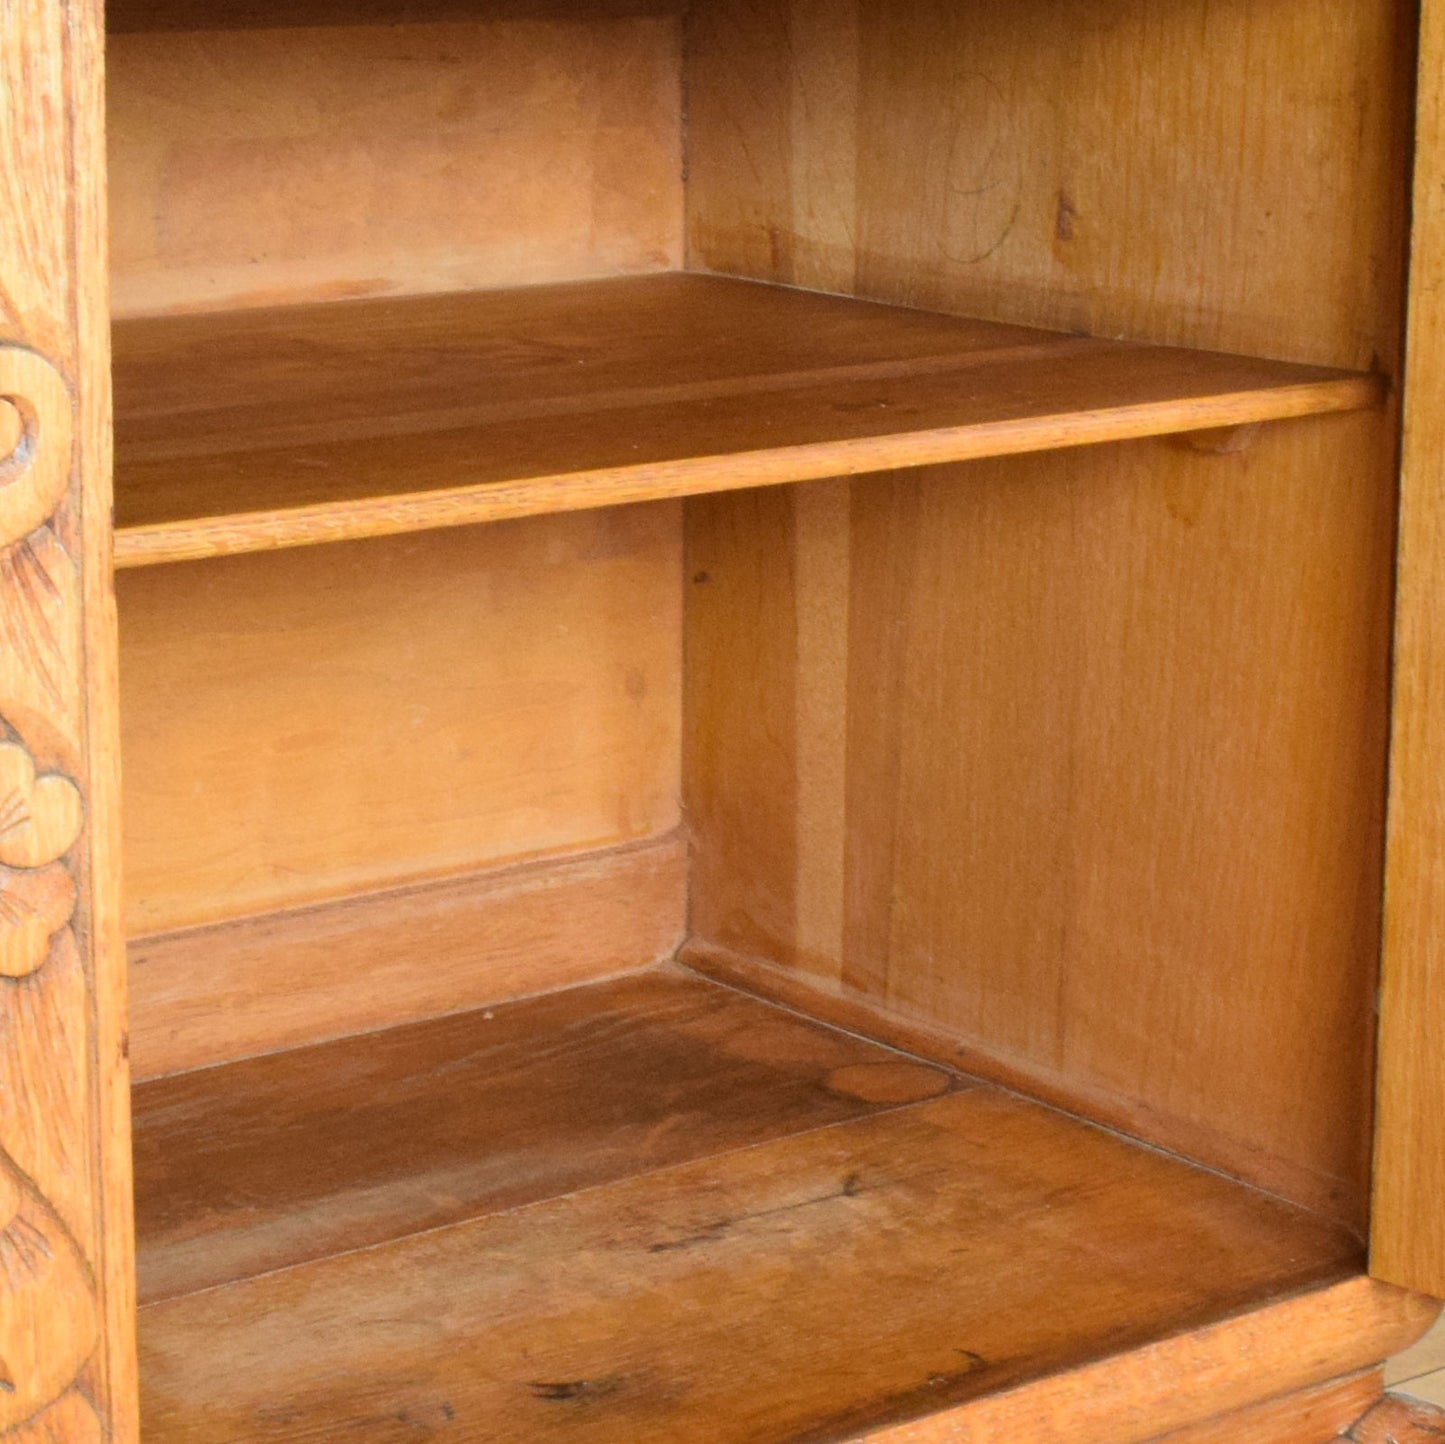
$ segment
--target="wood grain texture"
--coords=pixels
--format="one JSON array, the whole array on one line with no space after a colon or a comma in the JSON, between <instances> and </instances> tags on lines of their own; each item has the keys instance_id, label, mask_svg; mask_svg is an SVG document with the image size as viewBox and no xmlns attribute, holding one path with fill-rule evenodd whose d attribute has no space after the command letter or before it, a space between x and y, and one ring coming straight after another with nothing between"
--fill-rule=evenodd
<instances>
[{"instance_id":1,"label":"wood grain texture","mask_svg":"<svg viewBox=\"0 0 1445 1444\"><path fill-rule=\"evenodd\" d=\"M943 0L905 0L883 7L852 0L713 0L690 13L687 43L689 267L1072 332L1241 351L1326 365L1394 368L1397 354L1409 140L1414 7L1394 0L1346 0L1322 35L1315 0L1161 3L1157 0L1028 0L981 15ZM1299 184L1300 145L1306 146L1316 184ZM1288 85L1290 125L1280 125L1279 85ZM1179 55L1195 57L1188 84L1179 84Z\"/></svg>"},{"instance_id":2,"label":"wood grain texture","mask_svg":"<svg viewBox=\"0 0 1445 1444\"><path fill-rule=\"evenodd\" d=\"M673 835L621 848L502 869L173 933L136 938L130 943L132 1073L138 1081L580 984L665 960L675 952L685 927L686 843Z\"/></svg>"},{"instance_id":3,"label":"wood grain texture","mask_svg":"<svg viewBox=\"0 0 1445 1444\"><path fill-rule=\"evenodd\" d=\"M10 1162L0 1155L0 1294L6 1307L0 1317L0 1405L0 1429L12 1428L43 1412L69 1391L98 1343L98 1308L85 1257L54 1209Z\"/></svg>"},{"instance_id":4,"label":"wood grain texture","mask_svg":"<svg viewBox=\"0 0 1445 1444\"><path fill-rule=\"evenodd\" d=\"M1361 843L1380 829L1386 654L1381 607L1390 532L1373 481L1348 462L1366 421L1344 418L1265 436L1243 457L1178 452L1162 444L972 465L964 490L949 472L890 477L800 512L791 496L707 499L689 504L686 807L695 838L691 929L698 942L782 965L952 1036L958 1044L1171 1147L1191 1138L1200 1158L1362 1225L1366 1190L1378 854ZM819 610L844 634L819 649ZM817 564L819 528L842 528Z\"/></svg>"},{"instance_id":5,"label":"wood grain texture","mask_svg":"<svg viewBox=\"0 0 1445 1444\"><path fill-rule=\"evenodd\" d=\"M135 1092L137 1227L143 1304L532 1204L697 1159L836 1124L952 1090L957 1076L681 973L653 972L141 1085Z\"/></svg>"},{"instance_id":6,"label":"wood grain texture","mask_svg":"<svg viewBox=\"0 0 1445 1444\"><path fill-rule=\"evenodd\" d=\"M1445 740L1445 585L1445 420L1445 195L1441 191L1445 160L1445 6L1426 0L1422 15L1396 614L1385 925L1380 1002L1380 1032L1371 1263L1376 1274L1445 1297L1445 1076L1440 1063L1440 1022L1445 1016L1445 969L1439 940L1445 927L1445 876L1440 865L1445 842L1445 774L1440 761Z\"/></svg>"},{"instance_id":7,"label":"wood grain texture","mask_svg":"<svg viewBox=\"0 0 1445 1444\"><path fill-rule=\"evenodd\" d=\"M1172 1336L1152 1368L1176 1399L1138 1439L1209 1413L1359 1366L1396 1335L1420 1330L1433 1311L1389 1289L1378 1323L1355 1315L1348 1341L1321 1338L1301 1308L1295 1337L1275 1336L1242 1378L1237 1355L1220 1350L1209 1369L1208 1326L1277 1297L1327 1285L1358 1266L1358 1245L1340 1230L1240 1186L994 1090L978 1089L734 1151L445 1230L151 1306L141 1315L147 1437L161 1441L318 1438L344 1426L362 1438L397 1439L403 1426L506 1440L818 1440L909 1437L901 1424L971 1404L998 1419L999 1395L1091 1363ZM1171 1348L1196 1350L1197 1376L1165 1374ZM1120 1439L1120 1435L1023 1431L1023 1438ZM1258 1345L1263 1311L1233 1325ZM960 1437L958 1420L934 1425L919 1437Z\"/></svg>"},{"instance_id":8,"label":"wood grain texture","mask_svg":"<svg viewBox=\"0 0 1445 1444\"><path fill-rule=\"evenodd\" d=\"M216 317L153 318L121 324L116 333L119 565L134 565L581 508L1367 407L1382 397L1378 377L1043 333L713 277L668 275L447 297L280 309Z\"/></svg>"},{"instance_id":9,"label":"wood grain texture","mask_svg":"<svg viewBox=\"0 0 1445 1444\"><path fill-rule=\"evenodd\" d=\"M17 1441L131 1444L136 1439L132 1254L124 1049L124 972L117 907L113 612L110 604L108 335L99 4L20 0L0 8L0 394L7 417L0 474L0 1084L0 1435Z\"/></svg>"},{"instance_id":10,"label":"wood grain texture","mask_svg":"<svg viewBox=\"0 0 1445 1444\"><path fill-rule=\"evenodd\" d=\"M1370 1408L1378 1402L1383 1392L1382 1374L1376 1368L1345 1379L1308 1388L1277 1399L1160 1436L1149 1444L1333 1444Z\"/></svg>"},{"instance_id":11,"label":"wood grain texture","mask_svg":"<svg viewBox=\"0 0 1445 1444\"><path fill-rule=\"evenodd\" d=\"M676 17L640 13L519 17L473 7L446 22L399 25L382 13L356 12L354 24L304 29L304 7L293 7L289 28L111 34L108 57L114 304L117 315L274 304L285 301L474 288L667 268L680 259L682 214L680 31Z\"/></svg>"},{"instance_id":12,"label":"wood grain texture","mask_svg":"<svg viewBox=\"0 0 1445 1444\"><path fill-rule=\"evenodd\" d=\"M105 1444L104 1427L91 1404L77 1391L72 1391L54 1405L5 1436L7 1444Z\"/></svg>"},{"instance_id":13,"label":"wood grain texture","mask_svg":"<svg viewBox=\"0 0 1445 1444\"><path fill-rule=\"evenodd\" d=\"M1416 1400L1398 1397L1385 1400L1361 1420L1345 1437L1354 1444L1435 1444L1445 1436L1445 1411Z\"/></svg>"},{"instance_id":14,"label":"wood grain texture","mask_svg":"<svg viewBox=\"0 0 1445 1444\"><path fill-rule=\"evenodd\" d=\"M329 25L408 24L477 18L477 0L224 0L107 0L105 25L110 35L137 32L291 28ZM489 19L530 20L568 18L612 18L680 13L685 0L487 0L486 14Z\"/></svg>"},{"instance_id":15,"label":"wood grain texture","mask_svg":"<svg viewBox=\"0 0 1445 1444\"><path fill-rule=\"evenodd\" d=\"M1209 1119L1192 1119L1116 1089L1082 1083L1077 1076L960 1036L954 1028L912 1015L860 989L834 981L826 975L689 940L678 953L678 962L702 975L796 1010L827 1023L872 1037L920 1057L927 1058L1192 1159L1204 1159L1232 1176L1246 1178L1286 1197L1309 1200L1328 1213L1338 1199L1317 1174L1286 1159L1260 1156L1259 1150Z\"/></svg>"},{"instance_id":16,"label":"wood grain texture","mask_svg":"<svg viewBox=\"0 0 1445 1444\"><path fill-rule=\"evenodd\" d=\"M1320 1366L1350 1371L1391 1352L1427 1328L1438 1304L1362 1278L1246 1313L1233 1320L1096 1364L919 1424L864 1436L863 1444L954 1444L961 1430L970 1444L1012 1444L1022 1436L1034 1444L1134 1444L1162 1423L1188 1428L1211 1403L1247 1408L1265 1378L1288 1388L1316 1375ZM1233 1435L1229 1444L1257 1444L1253 1435Z\"/></svg>"},{"instance_id":17,"label":"wood grain texture","mask_svg":"<svg viewBox=\"0 0 1445 1444\"><path fill-rule=\"evenodd\" d=\"M688 688L687 803L697 834L693 921L697 938L825 980L1027 1072L1215 1142L1198 1156L1365 1226L1375 981L1378 953L1396 436L1392 409L1266 429L1241 451L1167 444L1092 448L875 480L815 499L711 498L690 502L688 656ZM1314 2L1015 4L979 14L936 0L873 6L786 0L727 0L696 9L689 30L689 265L990 318L1394 372L1398 363L1411 7L1359 0L1335 8L1325 34ZM1314 180L1297 184L1303 134ZM1273 98L1289 94L1292 122L1281 127Z\"/></svg>"},{"instance_id":18,"label":"wood grain texture","mask_svg":"<svg viewBox=\"0 0 1445 1444\"><path fill-rule=\"evenodd\" d=\"M679 821L680 518L675 504L643 507L126 574L121 585L122 730L126 762L126 877L129 931L142 935L667 834Z\"/></svg>"}]
</instances>

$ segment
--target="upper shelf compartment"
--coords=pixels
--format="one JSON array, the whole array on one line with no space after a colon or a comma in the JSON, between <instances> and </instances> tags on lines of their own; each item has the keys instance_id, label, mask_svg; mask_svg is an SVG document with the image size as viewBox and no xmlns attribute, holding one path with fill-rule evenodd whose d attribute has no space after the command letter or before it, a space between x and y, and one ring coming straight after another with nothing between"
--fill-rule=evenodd
<instances>
[{"instance_id":1,"label":"upper shelf compartment","mask_svg":"<svg viewBox=\"0 0 1445 1444\"><path fill-rule=\"evenodd\" d=\"M118 566L141 565L1226 426L1366 407L1381 399L1382 381L1372 376L1204 352L1061 335L711 276L668 274L497 291L117 321L114 334Z\"/></svg>"}]
</instances>

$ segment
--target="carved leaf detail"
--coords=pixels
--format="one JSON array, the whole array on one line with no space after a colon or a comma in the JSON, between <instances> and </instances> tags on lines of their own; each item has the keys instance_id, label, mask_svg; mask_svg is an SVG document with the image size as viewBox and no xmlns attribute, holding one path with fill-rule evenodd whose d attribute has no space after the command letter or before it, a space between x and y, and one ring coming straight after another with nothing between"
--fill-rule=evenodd
<instances>
[{"instance_id":1,"label":"carved leaf detail","mask_svg":"<svg viewBox=\"0 0 1445 1444\"><path fill-rule=\"evenodd\" d=\"M53 1406L4 1437L4 1444L103 1444L105 1431L91 1404L78 1389L73 1389Z\"/></svg>"},{"instance_id":2,"label":"carved leaf detail","mask_svg":"<svg viewBox=\"0 0 1445 1444\"><path fill-rule=\"evenodd\" d=\"M0 547L25 538L53 515L65 494L70 478L73 423L69 392L58 370L37 353L15 346L0 346L0 397L13 404L24 426L20 443L0 464Z\"/></svg>"},{"instance_id":3,"label":"carved leaf detail","mask_svg":"<svg viewBox=\"0 0 1445 1444\"><path fill-rule=\"evenodd\" d=\"M76 885L68 869L59 862L44 868L18 871L0 867L0 976L22 978L37 970L47 959L52 938L70 921L76 902Z\"/></svg>"},{"instance_id":4,"label":"carved leaf detail","mask_svg":"<svg viewBox=\"0 0 1445 1444\"><path fill-rule=\"evenodd\" d=\"M0 865L12 868L42 868L58 860L74 845L83 821L82 797L73 781L57 773L37 775L30 754L17 743L0 743Z\"/></svg>"},{"instance_id":5,"label":"carved leaf detail","mask_svg":"<svg viewBox=\"0 0 1445 1444\"><path fill-rule=\"evenodd\" d=\"M4 1157L0 1154L0 1376L8 1385L0 1390L0 1435L38 1414L64 1396L95 1347L98 1335L98 1311L89 1273L75 1243L52 1210Z\"/></svg>"},{"instance_id":6,"label":"carved leaf detail","mask_svg":"<svg viewBox=\"0 0 1445 1444\"><path fill-rule=\"evenodd\" d=\"M79 734L80 610L75 566L52 527L45 525L20 542L0 551L0 713L38 756L74 756Z\"/></svg>"}]
</instances>

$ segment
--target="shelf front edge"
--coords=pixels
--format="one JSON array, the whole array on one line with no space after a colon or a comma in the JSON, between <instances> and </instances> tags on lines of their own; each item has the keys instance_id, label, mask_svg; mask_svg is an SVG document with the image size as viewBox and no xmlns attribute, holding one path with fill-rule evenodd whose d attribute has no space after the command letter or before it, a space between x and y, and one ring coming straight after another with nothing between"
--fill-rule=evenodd
<instances>
[{"instance_id":1,"label":"shelf front edge","mask_svg":"<svg viewBox=\"0 0 1445 1444\"><path fill-rule=\"evenodd\" d=\"M125 568L351 540L687 496L1179 434L1371 408L1383 402L1387 384L1380 376L1360 374L1267 389L997 421L961 426L550 475L508 482L488 482L406 494L386 494L289 508L117 527L114 565Z\"/></svg>"}]
</instances>

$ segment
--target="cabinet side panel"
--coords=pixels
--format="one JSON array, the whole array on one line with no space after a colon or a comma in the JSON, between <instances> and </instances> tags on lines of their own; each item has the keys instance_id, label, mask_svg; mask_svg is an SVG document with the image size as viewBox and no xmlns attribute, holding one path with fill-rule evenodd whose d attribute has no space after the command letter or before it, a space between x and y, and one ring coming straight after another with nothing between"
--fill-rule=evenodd
<instances>
[{"instance_id":1,"label":"cabinet side panel","mask_svg":"<svg viewBox=\"0 0 1445 1444\"><path fill-rule=\"evenodd\" d=\"M88 0L17 0L0 8L0 874L0 1437L132 1442L136 1435L124 971L118 909L114 616L111 599L108 344L105 253L101 6Z\"/></svg>"},{"instance_id":2,"label":"cabinet side panel","mask_svg":"<svg viewBox=\"0 0 1445 1444\"><path fill-rule=\"evenodd\" d=\"M350 25L122 34L111 37L109 129L113 188L112 252L116 314L127 315L532 283L673 267L680 259L682 223L680 21L669 15L610 15L594 19L480 17L435 23Z\"/></svg>"},{"instance_id":3,"label":"cabinet side panel","mask_svg":"<svg viewBox=\"0 0 1445 1444\"><path fill-rule=\"evenodd\" d=\"M942 1030L1010 1077L1362 1226L1367 1192L1373 999L1379 942L1395 439L1390 409L1355 418L1283 425L1251 438L1113 446L852 483L839 545L837 509L794 494L785 525L748 524L740 500L691 507L690 547L712 584L688 588L690 669L712 653L751 656L769 604L787 616L794 635L766 643L779 672L690 677L688 805L697 830L692 932L699 943L785 966L827 990ZM883 7L796 0L718 0L689 21L689 264L1013 321L1390 371L1398 356L1411 16L1404 0L1348 0L1322 28L1314 1L1101 0L980 7L916 0ZM800 786L757 787L750 734L788 742ZM846 647L819 646L818 616L847 616ZM736 575L772 590L720 605ZM758 886L760 847L778 864Z\"/></svg>"},{"instance_id":4,"label":"cabinet side panel","mask_svg":"<svg viewBox=\"0 0 1445 1444\"><path fill-rule=\"evenodd\" d=\"M1378 1275L1445 1298L1445 664L1445 324L1445 4L1424 0L1422 18L1403 453L1386 896L1371 1266Z\"/></svg>"}]
</instances>

